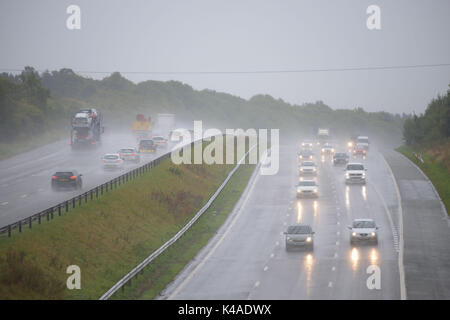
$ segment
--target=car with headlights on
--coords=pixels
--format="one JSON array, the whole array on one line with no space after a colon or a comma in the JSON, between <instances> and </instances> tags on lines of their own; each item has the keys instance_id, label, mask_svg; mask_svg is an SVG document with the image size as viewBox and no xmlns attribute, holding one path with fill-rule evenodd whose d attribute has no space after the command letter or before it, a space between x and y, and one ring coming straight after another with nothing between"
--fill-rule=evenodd
<instances>
[{"instance_id":1,"label":"car with headlights on","mask_svg":"<svg viewBox=\"0 0 450 320\"><path fill-rule=\"evenodd\" d=\"M303 161L300 163L299 170L299 174L302 175L317 175L317 167L314 161Z\"/></svg>"},{"instance_id":2,"label":"car with headlights on","mask_svg":"<svg viewBox=\"0 0 450 320\"><path fill-rule=\"evenodd\" d=\"M167 148L168 144L168 140L162 136L153 136L152 139L157 146L159 148L163 148L163 149Z\"/></svg>"},{"instance_id":3,"label":"car with headlights on","mask_svg":"<svg viewBox=\"0 0 450 320\"><path fill-rule=\"evenodd\" d=\"M120 154L116 153L112 153L110 154L105 154L102 158L101 162L102 160L103 167L105 170L110 169L114 170L115 169L123 169L124 167L124 161L120 156Z\"/></svg>"},{"instance_id":4,"label":"car with headlights on","mask_svg":"<svg viewBox=\"0 0 450 320\"><path fill-rule=\"evenodd\" d=\"M298 154L298 159L299 161L308 160L313 160L314 153L309 149L302 149Z\"/></svg>"},{"instance_id":5,"label":"car with headlights on","mask_svg":"<svg viewBox=\"0 0 450 320\"><path fill-rule=\"evenodd\" d=\"M318 185L317 185L315 180L300 180L298 184L296 188L297 188L296 192L297 196L297 198L314 197L318 197Z\"/></svg>"},{"instance_id":6,"label":"car with headlights on","mask_svg":"<svg viewBox=\"0 0 450 320\"><path fill-rule=\"evenodd\" d=\"M324 154L334 154L335 150L333 146L331 144L327 143L325 143L322 147L321 151L323 155Z\"/></svg>"},{"instance_id":7,"label":"car with headlights on","mask_svg":"<svg viewBox=\"0 0 450 320\"><path fill-rule=\"evenodd\" d=\"M366 172L367 170L362 163L348 163L345 170L345 180L346 184L357 183L362 184L366 184Z\"/></svg>"},{"instance_id":8,"label":"car with headlights on","mask_svg":"<svg viewBox=\"0 0 450 320\"><path fill-rule=\"evenodd\" d=\"M57 191L63 189L70 189L74 190L82 188L82 175L75 170L68 171L60 171L56 172L52 175L51 182L51 187L53 191Z\"/></svg>"},{"instance_id":9,"label":"car with headlights on","mask_svg":"<svg viewBox=\"0 0 450 320\"><path fill-rule=\"evenodd\" d=\"M312 229L310 225L304 224L296 224L294 225L290 225L284 233L285 235L285 247L287 252L294 247L302 247L313 251L314 245L314 236L315 232Z\"/></svg>"},{"instance_id":10,"label":"car with headlights on","mask_svg":"<svg viewBox=\"0 0 450 320\"><path fill-rule=\"evenodd\" d=\"M349 157L347 153L342 152L338 152L333 155L333 164L336 165L344 164L344 165L348 163L349 159Z\"/></svg>"},{"instance_id":11,"label":"car with headlights on","mask_svg":"<svg viewBox=\"0 0 450 320\"><path fill-rule=\"evenodd\" d=\"M138 151L136 148L130 147L132 148L123 148L121 149L117 152L124 161L130 161L135 163L139 163L140 161L140 154L139 156Z\"/></svg>"},{"instance_id":12,"label":"car with headlights on","mask_svg":"<svg viewBox=\"0 0 450 320\"><path fill-rule=\"evenodd\" d=\"M302 141L301 146L303 148L307 148L312 149L314 144L313 142L309 140L304 140L306 141Z\"/></svg>"},{"instance_id":13,"label":"car with headlights on","mask_svg":"<svg viewBox=\"0 0 450 320\"><path fill-rule=\"evenodd\" d=\"M353 149L353 155L361 155L365 156L367 151L366 152L366 148L362 145L360 144L356 144L354 148Z\"/></svg>"},{"instance_id":14,"label":"car with headlights on","mask_svg":"<svg viewBox=\"0 0 450 320\"><path fill-rule=\"evenodd\" d=\"M352 223L353 224L347 227L350 231L350 244L354 244L358 242L368 242L378 244L378 235L377 233L379 228L373 219L363 218L365 219L354 219Z\"/></svg>"}]
</instances>

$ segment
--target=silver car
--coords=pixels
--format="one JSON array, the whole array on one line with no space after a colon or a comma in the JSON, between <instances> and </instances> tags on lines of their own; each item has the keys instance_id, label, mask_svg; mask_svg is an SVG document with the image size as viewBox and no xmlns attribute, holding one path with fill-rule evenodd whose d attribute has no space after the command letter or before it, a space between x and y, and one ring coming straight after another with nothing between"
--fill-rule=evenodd
<instances>
[{"instance_id":1,"label":"silver car","mask_svg":"<svg viewBox=\"0 0 450 320\"><path fill-rule=\"evenodd\" d=\"M105 170L110 169L123 169L124 167L124 161L117 152L116 154L106 154L102 157L102 161L103 167Z\"/></svg>"},{"instance_id":2,"label":"silver car","mask_svg":"<svg viewBox=\"0 0 450 320\"><path fill-rule=\"evenodd\" d=\"M293 247L301 247L306 248L313 251L314 245L314 240L313 238L315 233L312 229L310 225L302 224L296 224L288 227L287 232L284 232L285 236L285 243L286 251L289 251Z\"/></svg>"},{"instance_id":3,"label":"silver car","mask_svg":"<svg viewBox=\"0 0 450 320\"><path fill-rule=\"evenodd\" d=\"M131 161L137 163L141 162L140 161L140 156L136 148L123 148L118 151L118 153L123 160L127 161Z\"/></svg>"},{"instance_id":4,"label":"silver car","mask_svg":"<svg viewBox=\"0 0 450 320\"><path fill-rule=\"evenodd\" d=\"M350 231L350 242L352 245L358 242L367 242L371 243L378 244L378 237L377 232L379 228L375 223L374 219L369 219L354 219L352 225L347 227Z\"/></svg>"}]
</instances>

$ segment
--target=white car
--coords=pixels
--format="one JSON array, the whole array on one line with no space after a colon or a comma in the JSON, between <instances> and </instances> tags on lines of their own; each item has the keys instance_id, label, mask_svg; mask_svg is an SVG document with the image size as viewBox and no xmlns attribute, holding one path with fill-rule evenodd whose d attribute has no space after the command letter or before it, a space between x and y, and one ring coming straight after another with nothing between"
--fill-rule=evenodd
<instances>
[{"instance_id":1,"label":"white car","mask_svg":"<svg viewBox=\"0 0 450 320\"><path fill-rule=\"evenodd\" d=\"M132 148L123 148L118 151L118 153L123 160L126 161L131 161L137 163L141 162L140 161L140 156L136 148L130 147Z\"/></svg>"},{"instance_id":2,"label":"white car","mask_svg":"<svg viewBox=\"0 0 450 320\"><path fill-rule=\"evenodd\" d=\"M102 158L102 162L104 170L105 169L123 169L124 167L124 160L119 156L121 155L117 153L114 153L110 154L105 154Z\"/></svg>"},{"instance_id":3,"label":"white car","mask_svg":"<svg viewBox=\"0 0 450 320\"><path fill-rule=\"evenodd\" d=\"M374 219L354 219L352 225L347 227L350 231L350 243L353 244L357 242L370 242L378 245L378 237L377 232L379 228L376 225Z\"/></svg>"},{"instance_id":4,"label":"white car","mask_svg":"<svg viewBox=\"0 0 450 320\"><path fill-rule=\"evenodd\" d=\"M316 175L317 173L317 168L316 164L312 161L302 161L299 167L299 174L302 175Z\"/></svg>"},{"instance_id":5,"label":"white car","mask_svg":"<svg viewBox=\"0 0 450 320\"><path fill-rule=\"evenodd\" d=\"M366 183L366 172L364 171L367 171L362 163L348 163L345 170L345 180L346 184L353 183L367 184Z\"/></svg>"},{"instance_id":6,"label":"white car","mask_svg":"<svg viewBox=\"0 0 450 320\"><path fill-rule=\"evenodd\" d=\"M316 180L303 180L299 182L297 186L297 190L296 195L297 193L297 198L306 197L318 197L318 186L315 181Z\"/></svg>"}]
</instances>

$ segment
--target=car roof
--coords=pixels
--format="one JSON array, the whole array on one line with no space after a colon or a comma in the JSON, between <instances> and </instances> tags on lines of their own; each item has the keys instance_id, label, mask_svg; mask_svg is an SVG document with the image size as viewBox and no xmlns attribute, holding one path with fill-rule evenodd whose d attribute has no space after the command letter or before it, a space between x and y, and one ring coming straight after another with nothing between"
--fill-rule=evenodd
<instances>
[{"instance_id":1,"label":"car roof","mask_svg":"<svg viewBox=\"0 0 450 320\"><path fill-rule=\"evenodd\" d=\"M358 218L360 219L356 219L352 220L355 222L356 221L363 221L374 222L374 220L370 218Z\"/></svg>"},{"instance_id":2,"label":"car roof","mask_svg":"<svg viewBox=\"0 0 450 320\"><path fill-rule=\"evenodd\" d=\"M121 156L117 153L108 153L103 155L105 156L103 157L107 156L111 156L112 155L120 157L118 156Z\"/></svg>"},{"instance_id":3,"label":"car roof","mask_svg":"<svg viewBox=\"0 0 450 320\"><path fill-rule=\"evenodd\" d=\"M302 165L306 163L316 165L314 161L309 160L309 162L307 159L306 161L302 161L301 164Z\"/></svg>"},{"instance_id":4,"label":"car roof","mask_svg":"<svg viewBox=\"0 0 450 320\"><path fill-rule=\"evenodd\" d=\"M353 165L363 165L364 167L363 163L352 162L347 164L348 166Z\"/></svg>"},{"instance_id":5,"label":"car roof","mask_svg":"<svg viewBox=\"0 0 450 320\"><path fill-rule=\"evenodd\" d=\"M135 147L125 147L123 148L118 149L120 150L131 149L135 149Z\"/></svg>"},{"instance_id":6,"label":"car roof","mask_svg":"<svg viewBox=\"0 0 450 320\"><path fill-rule=\"evenodd\" d=\"M313 179L302 179L304 180L300 180L299 183L304 182L312 182L316 183L317 182Z\"/></svg>"}]
</instances>

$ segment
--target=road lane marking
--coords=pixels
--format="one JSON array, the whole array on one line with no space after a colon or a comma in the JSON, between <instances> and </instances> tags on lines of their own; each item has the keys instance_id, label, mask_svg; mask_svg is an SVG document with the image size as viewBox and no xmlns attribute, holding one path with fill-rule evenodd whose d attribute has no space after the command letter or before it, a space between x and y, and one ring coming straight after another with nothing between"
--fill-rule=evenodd
<instances>
[{"instance_id":1,"label":"road lane marking","mask_svg":"<svg viewBox=\"0 0 450 320\"><path fill-rule=\"evenodd\" d=\"M274 257L274 253L271 253L270 258L273 258Z\"/></svg>"},{"instance_id":2,"label":"road lane marking","mask_svg":"<svg viewBox=\"0 0 450 320\"><path fill-rule=\"evenodd\" d=\"M335 271L336 269L336 267L334 265L332 268L332 271Z\"/></svg>"},{"instance_id":3,"label":"road lane marking","mask_svg":"<svg viewBox=\"0 0 450 320\"><path fill-rule=\"evenodd\" d=\"M278 240L275 244L276 244L277 247L279 244Z\"/></svg>"},{"instance_id":4,"label":"road lane marking","mask_svg":"<svg viewBox=\"0 0 450 320\"><path fill-rule=\"evenodd\" d=\"M257 281L254 286L257 287L261 284L259 283L261 282Z\"/></svg>"},{"instance_id":5,"label":"road lane marking","mask_svg":"<svg viewBox=\"0 0 450 320\"><path fill-rule=\"evenodd\" d=\"M263 270L266 271L268 270L268 266L265 266Z\"/></svg>"},{"instance_id":6,"label":"road lane marking","mask_svg":"<svg viewBox=\"0 0 450 320\"><path fill-rule=\"evenodd\" d=\"M19 197L23 198L26 198L27 196L27 194L24 194Z\"/></svg>"},{"instance_id":7,"label":"road lane marking","mask_svg":"<svg viewBox=\"0 0 450 320\"><path fill-rule=\"evenodd\" d=\"M337 258L338 257L338 253L335 253L334 256L334 258Z\"/></svg>"},{"instance_id":8,"label":"road lane marking","mask_svg":"<svg viewBox=\"0 0 450 320\"><path fill-rule=\"evenodd\" d=\"M337 233L338 237L340 235L340 231L337 231L336 235Z\"/></svg>"},{"instance_id":9,"label":"road lane marking","mask_svg":"<svg viewBox=\"0 0 450 320\"><path fill-rule=\"evenodd\" d=\"M217 248L222 242L230 231L235 223L238 219L243 211L243 209L246 205L250 196L253 192L253 190L260 175L259 173L256 173L254 180L250 182L251 186L249 187L248 192L242 204L235 215L225 231L219 239L208 253L202 260L182 282L178 287L176 287L174 291L169 295L168 300L170 300L176 295L180 292L187 283L200 269L209 258L213 254ZM257 172L258 168L255 168L255 172Z\"/></svg>"},{"instance_id":10,"label":"road lane marking","mask_svg":"<svg viewBox=\"0 0 450 320\"><path fill-rule=\"evenodd\" d=\"M331 288L333 285L334 284L330 281L328 284L328 288L329 286Z\"/></svg>"},{"instance_id":11,"label":"road lane marking","mask_svg":"<svg viewBox=\"0 0 450 320\"><path fill-rule=\"evenodd\" d=\"M339 245L339 241L336 241L336 245Z\"/></svg>"},{"instance_id":12,"label":"road lane marking","mask_svg":"<svg viewBox=\"0 0 450 320\"><path fill-rule=\"evenodd\" d=\"M8 204L10 202L4 201L6 202L2 202L1 205L3 206Z\"/></svg>"},{"instance_id":13,"label":"road lane marking","mask_svg":"<svg viewBox=\"0 0 450 320\"><path fill-rule=\"evenodd\" d=\"M399 264L400 286L400 290L401 300L407 300L405 281L404 269L403 258L404 243L403 234L403 212L402 208L400 191L395 177L391 168L384 156L380 153L382 158L384 161L389 171L392 178L397 195L398 206L399 216L399 236L400 234L399 241Z\"/></svg>"}]
</instances>

